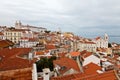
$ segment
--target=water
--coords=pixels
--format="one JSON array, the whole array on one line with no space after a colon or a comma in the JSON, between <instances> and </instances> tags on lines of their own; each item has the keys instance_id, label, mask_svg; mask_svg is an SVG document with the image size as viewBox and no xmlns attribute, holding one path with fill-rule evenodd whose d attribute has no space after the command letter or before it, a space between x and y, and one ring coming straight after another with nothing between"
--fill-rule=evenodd
<instances>
[{"instance_id":1,"label":"water","mask_svg":"<svg viewBox=\"0 0 120 80\"><path fill-rule=\"evenodd\" d=\"M120 36L109 35L111 36L109 36L109 41L110 43L114 42L120 44ZM84 35L84 37L93 39L94 38L95 38L99 35ZM105 35L101 36L104 37L104 36Z\"/></svg>"},{"instance_id":2,"label":"water","mask_svg":"<svg viewBox=\"0 0 120 80\"><path fill-rule=\"evenodd\" d=\"M110 36L109 38L109 42L114 42L120 44L120 37L118 36L114 37Z\"/></svg>"}]
</instances>

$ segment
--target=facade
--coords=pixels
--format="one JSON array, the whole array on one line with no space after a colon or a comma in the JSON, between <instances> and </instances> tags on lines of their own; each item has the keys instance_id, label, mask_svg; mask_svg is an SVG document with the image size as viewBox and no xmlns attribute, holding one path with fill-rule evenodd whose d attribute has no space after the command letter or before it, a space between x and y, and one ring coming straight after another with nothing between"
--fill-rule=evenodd
<instances>
[{"instance_id":1,"label":"facade","mask_svg":"<svg viewBox=\"0 0 120 80\"><path fill-rule=\"evenodd\" d=\"M46 28L33 26L28 25L24 25L19 21L18 23L16 20L15 27L17 29L28 29L35 32L39 32L44 33L47 29Z\"/></svg>"},{"instance_id":2,"label":"facade","mask_svg":"<svg viewBox=\"0 0 120 80\"><path fill-rule=\"evenodd\" d=\"M4 33L4 34L6 38L7 39L15 43L18 43L20 39L23 35L22 31L20 30L6 30Z\"/></svg>"},{"instance_id":3,"label":"facade","mask_svg":"<svg viewBox=\"0 0 120 80\"><path fill-rule=\"evenodd\" d=\"M96 44L93 42L85 42L87 41L83 42L80 41L78 44L78 47L79 51L88 50L86 51L92 52L96 52Z\"/></svg>"},{"instance_id":4,"label":"facade","mask_svg":"<svg viewBox=\"0 0 120 80\"><path fill-rule=\"evenodd\" d=\"M108 36L106 33L104 36L104 38L98 37L93 40L89 39L91 40L87 39L82 38L84 39L82 39L78 42L76 44L77 47L75 47L81 51L86 50L92 52L97 52L95 51L99 48L108 48L108 39L109 41Z\"/></svg>"},{"instance_id":5,"label":"facade","mask_svg":"<svg viewBox=\"0 0 120 80\"><path fill-rule=\"evenodd\" d=\"M1 31L0 33L0 40L4 40L5 38L3 33Z\"/></svg>"},{"instance_id":6,"label":"facade","mask_svg":"<svg viewBox=\"0 0 120 80\"><path fill-rule=\"evenodd\" d=\"M96 44L97 46L97 48L108 48L108 44L109 38L107 34L106 35L105 33L104 38L98 37L93 40Z\"/></svg>"},{"instance_id":7,"label":"facade","mask_svg":"<svg viewBox=\"0 0 120 80\"><path fill-rule=\"evenodd\" d=\"M17 43L21 40L20 39L24 37L31 38L33 37L33 35L31 31L27 29L9 29L5 31L4 34L5 38L15 43Z\"/></svg>"},{"instance_id":8,"label":"facade","mask_svg":"<svg viewBox=\"0 0 120 80\"><path fill-rule=\"evenodd\" d=\"M19 42L20 43L20 47L30 48L37 45L38 43L39 45L39 42L37 38L29 38L25 37L27 38L21 38Z\"/></svg>"}]
</instances>

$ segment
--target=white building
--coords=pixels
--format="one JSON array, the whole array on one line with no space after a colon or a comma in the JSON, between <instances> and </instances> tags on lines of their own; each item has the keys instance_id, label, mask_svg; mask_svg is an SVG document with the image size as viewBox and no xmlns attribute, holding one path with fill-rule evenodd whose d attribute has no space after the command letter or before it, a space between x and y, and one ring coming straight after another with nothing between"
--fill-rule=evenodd
<instances>
[{"instance_id":1,"label":"white building","mask_svg":"<svg viewBox=\"0 0 120 80\"><path fill-rule=\"evenodd\" d=\"M18 23L16 20L15 27L17 29L28 29L35 32L39 32L44 33L47 29L46 28L33 26L28 25L24 25L19 21Z\"/></svg>"},{"instance_id":2,"label":"white building","mask_svg":"<svg viewBox=\"0 0 120 80\"><path fill-rule=\"evenodd\" d=\"M31 38L33 37L33 34L30 30L26 29L9 29L5 31L4 30L4 34L5 38L15 43L19 43L19 42L22 37L26 37Z\"/></svg>"},{"instance_id":3,"label":"white building","mask_svg":"<svg viewBox=\"0 0 120 80\"><path fill-rule=\"evenodd\" d=\"M37 45L39 42L39 40L35 38L29 38L25 37L27 38L21 38L19 42L20 42L20 47L30 48Z\"/></svg>"},{"instance_id":4,"label":"white building","mask_svg":"<svg viewBox=\"0 0 120 80\"><path fill-rule=\"evenodd\" d=\"M0 33L0 40L4 40L5 38L4 34L1 32Z\"/></svg>"},{"instance_id":5,"label":"white building","mask_svg":"<svg viewBox=\"0 0 120 80\"><path fill-rule=\"evenodd\" d=\"M104 38L98 37L93 40L96 44L97 48L108 48L108 44L109 38L107 34L106 35L105 33Z\"/></svg>"},{"instance_id":6,"label":"white building","mask_svg":"<svg viewBox=\"0 0 120 80\"><path fill-rule=\"evenodd\" d=\"M79 51L81 51L85 50L91 52L96 52L97 46L96 48L96 43L93 42L81 41L78 43L78 47Z\"/></svg>"},{"instance_id":7,"label":"white building","mask_svg":"<svg viewBox=\"0 0 120 80\"><path fill-rule=\"evenodd\" d=\"M97 57L92 54L84 58L83 66L84 66L92 62L93 63L98 65L99 67L100 65L100 58Z\"/></svg>"}]
</instances>

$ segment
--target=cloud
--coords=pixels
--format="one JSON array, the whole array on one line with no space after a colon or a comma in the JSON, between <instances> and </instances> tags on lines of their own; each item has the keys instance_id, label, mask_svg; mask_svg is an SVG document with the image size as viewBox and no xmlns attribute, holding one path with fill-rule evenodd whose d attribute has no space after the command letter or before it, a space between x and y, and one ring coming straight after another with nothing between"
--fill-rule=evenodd
<instances>
[{"instance_id":1,"label":"cloud","mask_svg":"<svg viewBox=\"0 0 120 80\"><path fill-rule=\"evenodd\" d=\"M104 32L111 34L117 34L119 33L120 25L119 20L120 22L120 15L119 17L120 11L120 0L79 0L38 0L2 0L0 4L0 25L3 25L14 26L14 22L17 20L21 20L24 24L29 24L39 26L43 26L51 30L58 29L56 28L60 28L64 31L70 31L75 33L78 34L101 34L106 33ZM117 33L114 33L115 32Z\"/></svg>"}]
</instances>

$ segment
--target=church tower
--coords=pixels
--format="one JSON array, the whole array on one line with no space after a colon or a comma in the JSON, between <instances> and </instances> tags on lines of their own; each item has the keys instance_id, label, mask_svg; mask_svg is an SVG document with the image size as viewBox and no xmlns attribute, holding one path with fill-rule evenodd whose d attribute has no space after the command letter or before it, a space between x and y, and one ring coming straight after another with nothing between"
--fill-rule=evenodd
<instances>
[{"instance_id":1,"label":"church tower","mask_svg":"<svg viewBox=\"0 0 120 80\"><path fill-rule=\"evenodd\" d=\"M18 23L16 20L15 25L16 30L17 29L21 29L22 28L22 24L19 20Z\"/></svg>"},{"instance_id":2,"label":"church tower","mask_svg":"<svg viewBox=\"0 0 120 80\"><path fill-rule=\"evenodd\" d=\"M104 39L104 47L107 48L108 48L108 46L109 38L107 34L105 32Z\"/></svg>"},{"instance_id":3,"label":"church tower","mask_svg":"<svg viewBox=\"0 0 120 80\"><path fill-rule=\"evenodd\" d=\"M108 35L105 33L104 38L104 40L108 41L109 39Z\"/></svg>"}]
</instances>

